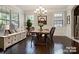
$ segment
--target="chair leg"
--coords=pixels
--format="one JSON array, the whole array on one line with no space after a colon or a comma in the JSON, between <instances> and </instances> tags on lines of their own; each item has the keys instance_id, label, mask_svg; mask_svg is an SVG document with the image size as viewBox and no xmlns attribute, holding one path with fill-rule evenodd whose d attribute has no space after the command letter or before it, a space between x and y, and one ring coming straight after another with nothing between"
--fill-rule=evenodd
<instances>
[{"instance_id":1,"label":"chair leg","mask_svg":"<svg viewBox=\"0 0 79 59\"><path fill-rule=\"evenodd\" d=\"M46 34L44 38L46 47L47 47L47 36Z\"/></svg>"},{"instance_id":2,"label":"chair leg","mask_svg":"<svg viewBox=\"0 0 79 59\"><path fill-rule=\"evenodd\" d=\"M31 46L32 48L32 44L33 38L32 36L31 42Z\"/></svg>"},{"instance_id":3,"label":"chair leg","mask_svg":"<svg viewBox=\"0 0 79 59\"><path fill-rule=\"evenodd\" d=\"M51 39L51 43L54 48L54 43L53 39Z\"/></svg>"}]
</instances>

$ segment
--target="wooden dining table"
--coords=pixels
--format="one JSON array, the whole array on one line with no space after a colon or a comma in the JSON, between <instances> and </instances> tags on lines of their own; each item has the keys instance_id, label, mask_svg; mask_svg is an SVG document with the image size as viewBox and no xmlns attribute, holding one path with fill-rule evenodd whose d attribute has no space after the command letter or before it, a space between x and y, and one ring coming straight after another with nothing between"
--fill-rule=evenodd
<instances>
[{"instance_id":1,"label":"wooden dining table","mask_svg":"<svg viewBox=\"0 0 79 59\"><path fill-rule=\"evenodd\" d=\"M30 31L30 33L34 33L45 34L49 34L50 33L49 29L42 29L44 30L37 29L39 30L34 30Z\"/></svg>"},{"instance_id":2,"label":"wooden dining table","mask_svg":"<svg viewBox=\"0 0 79 59\"><path fill-rule=\"evenodd\" d=\"M43 36L46 44L47 35L50 34L50 30L49 29L45 29L41 30L40 29L36 30L33 30L29 32L33 34L34 33L37 37L37 38L39 41L42 37L43 34L45 36Z\"/></svg>"}]
</instances>

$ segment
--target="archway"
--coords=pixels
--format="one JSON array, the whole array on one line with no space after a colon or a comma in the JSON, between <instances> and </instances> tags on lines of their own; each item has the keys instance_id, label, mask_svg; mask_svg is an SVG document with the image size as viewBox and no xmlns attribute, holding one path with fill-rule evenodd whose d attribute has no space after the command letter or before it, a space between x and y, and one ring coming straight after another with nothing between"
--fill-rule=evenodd
<instances>
[{"instance_id":1,"label":"archway","mask_svg":"<svg viewBox=\"0 0 79 59\"><path fill-rule=\"evenodd\" d=\"M79 6L76 6L74 10L74 38L77 39L79 38Z\"/></svg>"}]
</instances>

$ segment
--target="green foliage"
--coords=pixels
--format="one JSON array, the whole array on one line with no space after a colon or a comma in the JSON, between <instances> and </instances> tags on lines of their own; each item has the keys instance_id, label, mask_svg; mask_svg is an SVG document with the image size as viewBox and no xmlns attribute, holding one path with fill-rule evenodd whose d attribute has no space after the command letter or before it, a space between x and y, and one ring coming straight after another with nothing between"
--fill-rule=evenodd
<instances>
[{"instance_id":1,"label":"green foliage","mask_svg":"<svg viewBox=\"0 0 79 59\"><path fill-rule=\"evenodd\" d=\"M30 19L28 19L27 22L27 28L30 28L32 25L32 23Z\"/></svg>"},{"instance_id":2,"label":"green foliage","mask_svg":"<svg viewBox=\"0 0 79 59\"><path fill-rule=\"evenodd\" d=\"M0 21L0 28L1 28L3 24L1 19Z\"/></svg>"}]
</instances>

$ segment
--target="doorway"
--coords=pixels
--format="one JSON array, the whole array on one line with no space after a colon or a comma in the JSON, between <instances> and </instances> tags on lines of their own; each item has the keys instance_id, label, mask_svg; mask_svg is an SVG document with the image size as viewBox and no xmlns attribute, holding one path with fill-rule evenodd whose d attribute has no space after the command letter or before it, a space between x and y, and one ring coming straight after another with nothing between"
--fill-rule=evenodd
<instances>
[{"instance_id":1,"label":"doorway","mask_svg":"<svg viewBox=\"0 0 79 59\"><path fill-rule=\"evenodd\" d=\"M77 39L79 38L79 6L76 6L75 10L74 8L74 38Z\"/></svg>"}]
</instances>

